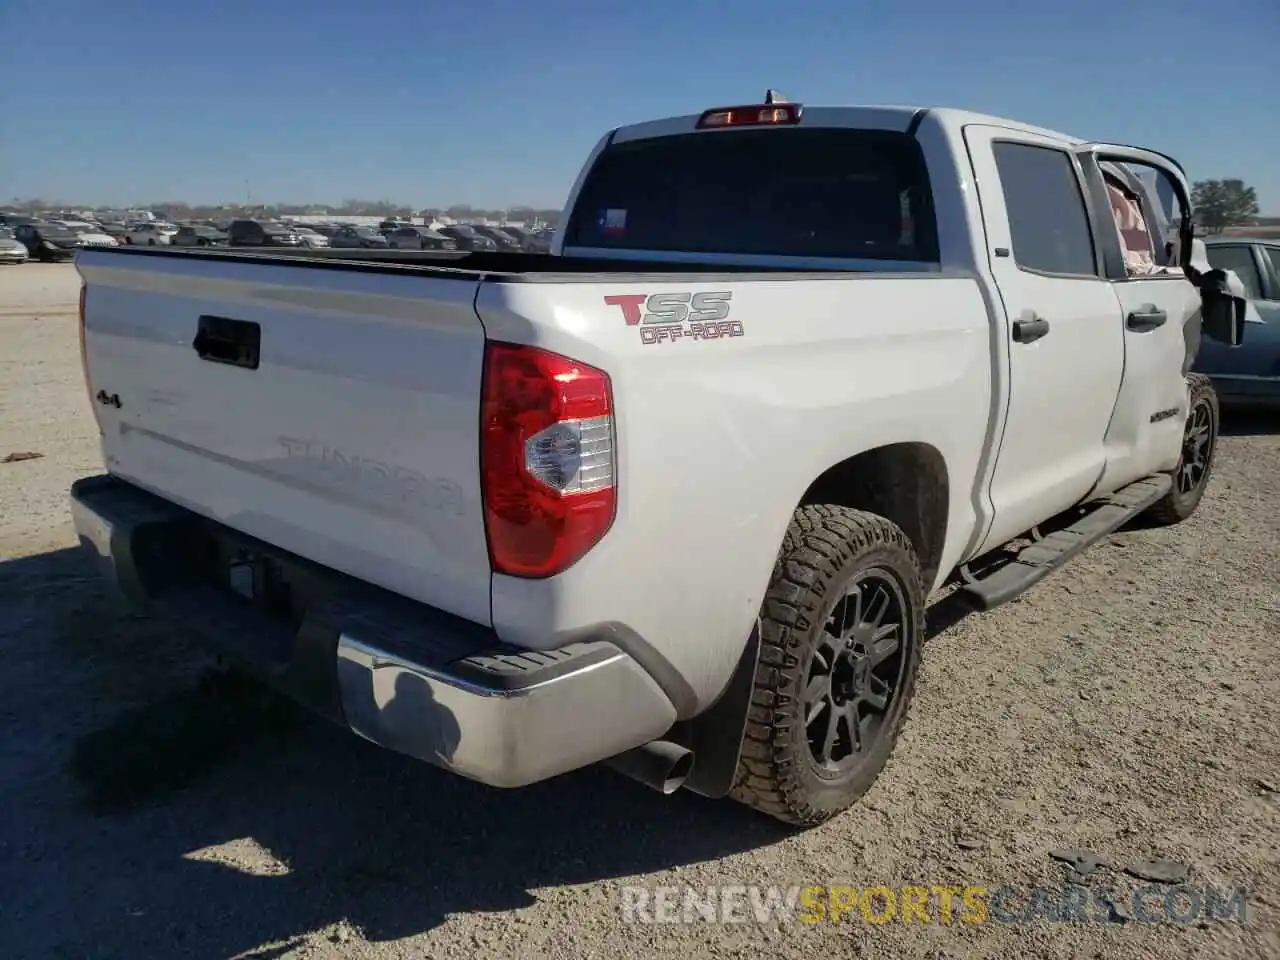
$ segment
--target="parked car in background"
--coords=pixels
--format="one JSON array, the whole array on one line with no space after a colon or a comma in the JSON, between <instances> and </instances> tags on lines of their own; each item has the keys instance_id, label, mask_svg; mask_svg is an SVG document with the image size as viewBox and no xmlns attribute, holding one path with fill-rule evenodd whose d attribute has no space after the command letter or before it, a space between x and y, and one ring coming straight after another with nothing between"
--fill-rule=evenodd
<instances>
[{"instance_id":1,"label":"parked car in background","mask_svg":"<svg viewBox=\"0 0 1280 960\"><path fill-rule=\"evenodd\" d=\"M302 236L292 228L277 222L248 219L240 219L232 222L228 229L231 246L268 246L297 248L303 246Z\"/></svg>"},{"instance_id":2,"label":"parked car in background","mask_svg":"<svg viewBox=\"0 0 1280 960\"><path fill-rule=\"evenodd\" d=\"M321 235L331 240L340 228L340 225L327 223L312 223L304 225Z\"/></svg>"},{"instance_id":3,"label":"parked car in background","mask_svg":"<svg viewBox=\"0 0 1280 960\"><path fill-rule=\"evenodd\" d=\"M444 250L455 250L458 246L457 241L429 228L418 226L403 226L387 234L386 239L389 246L396 249Z\"/></svg>"},{"instance_id":4,"label":"parked car in background","mask_svg":"<svg viewBox=\"0 0 1280 960\"><path fill-rule=\"evenodd\" d=\"M370 227L344 225L337 228L330 238L330 246L336 248L386 248L390 245L387 237Z\"/></svg>"},{"instance_id":5,"label":"parked car in background","mask_svg":"<svg viewBox=\"0 0 1280 960\"><path fill-rule=\"evenodd\" d=\"M169 245L178 228L168 223L156 222L144 222L130 225L125 234L125 244L154 246L159 245Z\"/></svg>"},{"instance_id":6,"label":"parked car in background","mask_svg":"<svg viewBox=\"0 0 1280 960\"><path fill-rule=\"evenodd\" d=\"M79 235L86 246L105 246L114 247L120 242L114 237L104 232L102 225L81 221L63 221L62 225Z\"/></svg>"},{"instance_id":7,"label":"parked car in background","mask_svg":"<svg viewBox=\"0 0 1280 960\"><path fill-rule=\"evenodd\" d=\"M290 229L301 237L302 245L309 248L327 248L331 245L329 238L316 230L308 226L300 225L291 225Z\"/></svg>"},{"instance_id":8,"label":"parked car in background","mask_svg":"<svg viewBox=\"0 0 1280 960\"><path fill-rule=\"evenodd\" d=\"M533 253L548 253L550 248L550 237L542 237L525 228L512 226L504 226L497 229L505 233L516 241L522 251Z\"/></svg>"},{"instance_id":9,"label":"parked car in background","mask_svg":"<svg viewBox=\"0 0 1280 960\"><path fill-rule=\"evenodd\" d=\"M480 234L469 224L452 224L437 228L438 232L456 241L459 249L474 251L496 251L498 247L496 242L490 238Z\"/></svg>"},{"instance_id":10,"label":"parked car in background","mask_svg":"<svg viewBox=\"0 0 1280 960\"><path fill-rule=\"evenodd\" d=\"M85 245L80 236L68 228L47 223L20 224L14 231L15 238L26 247L30 258L44 261L71 260Z\"/></svg>"},{"instance_id":11,"label":"parked car in background","mask_svg":"<svg viewBox=\"0 0 1280 960\"><path fill-rule=\"evenodd\" d=\"M102 224L101 231L116 240L118 244L122 244L126 242L125 238L129 230L123 222L107 222Z\"/></svg>"},{"instance_id":12,"label":"parked car in background","mask_svg":"<svg viewBox=\"0 0 1280 960\"><path fill-rule=\"evenodd\" d=\"M389 233L402 227L412 225L408 220L398 217L393 217L381 221L378 225L378 232L385 234Z\"/></svg>"},{"instance_id":13,"label":"parked car in background","mask_svg":"<svg viewBox=\"0 0 1280 960\"><path fill-rule=\"evenodd\" d=\"M495 244L497 250L504 252L518 252L522 249L520 242L500 228L482 224L471 224L471 229L481 236L492 240Z\"/></svg>"},{"instance_id":14,"label":"parked car in background","mask_svg":"<svg viewBox=\"0 0 1280 960\"><path fill-rule=\"evenodd\" d=\"M29 256L27 247L16 239L14 235L14 230L6 226L0 226L0 263L25 263Z\"/></svg>"},{"instance_id":15,"label":"parked car in background","mask_svg":"<svg viewBox=\"0 0 1280 960\"><path fill-rule=\"evenodd\" d=\"M180 227L170 243L175 246L194 247L207 247L212 246L219 247L228 246L230 241L227 233L210 226L198 225L185 225Z\"/></svg>"},{"instance_id":16,"label":"parked car in background","mask_svg":"<svg viewBox=\"0 0 1280 960\"><path fill-rule=\"evenodd\" d=\"M1212 267L1233 271L1243 284L1262 324L1250 325L1248 335L1241 346L1232 348L1208 339L1202 341L1193 369L1210 377L1215 385L1221 402L1226 405L1280 407L1280 240L1216 236L1205 238L1207 256Z\"/></svg>"}]
</instances>

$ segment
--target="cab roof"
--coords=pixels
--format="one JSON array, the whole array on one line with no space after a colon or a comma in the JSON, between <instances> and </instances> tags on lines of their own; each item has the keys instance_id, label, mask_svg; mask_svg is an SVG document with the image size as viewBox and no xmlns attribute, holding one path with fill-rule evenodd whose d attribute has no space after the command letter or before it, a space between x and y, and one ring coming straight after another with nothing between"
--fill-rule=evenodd
<instances>
[{"instance_id":1,"label":"cab roof","mask_svg":"<svg viewBox=\"0 0 1280 960\"><path fill-rule=\"evenodd\" d=\"M926 116L944 126L956 128L976 124L996 126L1024 133L1047 137L1071 144L1083 144L1084 140L1051 129L1034 126L1014 120L952 108L881 105L837 106L804 106L798 127L844 127L906 132ZM611 140L617 142L698 132L697 122L703 114L698 113L655 120L619 127Z\"/></svg>"}]
</instances>

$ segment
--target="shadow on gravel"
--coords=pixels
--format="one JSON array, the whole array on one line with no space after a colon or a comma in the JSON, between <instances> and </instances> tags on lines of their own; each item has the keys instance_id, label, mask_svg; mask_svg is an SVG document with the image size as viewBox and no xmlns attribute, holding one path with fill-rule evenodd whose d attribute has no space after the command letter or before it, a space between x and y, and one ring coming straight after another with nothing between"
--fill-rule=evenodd
<instances>
[{"instance_id":1,"label":"shadow on gravel","mask_svg":"<svg viewBox=\"0 0 1280 960\"><path fill-rule=\"evenodd\" d=\"M666 799L603 769L591 769L516 792L486 788L379 749L245 682L209 681L202 655L164 624L127 612L77 548L0 564L0 647L11 686L0 750L0 781L16 802L0 823L0 844L10 862L0 868L0 914L13 913L8 955L195 956L280 956L307 934L344 919L374 942L416 934L440 924L450 913L511 910L535 903L539 890L663 870L776 843L790 835L784 827L733 804L680 794ZM613 897L599 891L573 891L572 897Z\"/></svg>"},{"instance_id":2,"label":"shadow on gravel","mask_svg":"<svg viewBox=\"0 0 1280 960\"><path fill-rule=\"evenodd\" d=\"M1280 435L1280 411L1228 407L1221 411L1220 434L1226 436L1259 436Z\"/></svg>"},{"instance_id":3,"label":"shadow on gravel","mask_svg":"<svg viewBox=\"0 0 1280 960\"><path fill-rule=\"evenodd\" d=\"M926 642L936 639L977 611L973 604L959 591L957 590L934 601L927 610L926 621Z\"/></svg>"}]
</instances>

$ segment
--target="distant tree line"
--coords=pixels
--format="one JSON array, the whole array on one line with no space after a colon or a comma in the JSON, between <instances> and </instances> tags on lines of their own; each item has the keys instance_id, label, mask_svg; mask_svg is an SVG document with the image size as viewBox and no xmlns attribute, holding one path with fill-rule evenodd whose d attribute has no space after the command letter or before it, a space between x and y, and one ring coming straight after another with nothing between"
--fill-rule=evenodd
<instances>
[{"instance_id":1,"label":"distant tree line","mask_svg":"<svg viewBox=\"0 0 1280 960\"><path fill-rule=\"evenodd\" d=\"M172 219L211 219L244 216L270 217L285 216L316 216L445 217L458 220L503 219L529 221L534 219L554 223L560 214L560 209L541 209L525 206L505 208L479 208L466 205L418 209L384 200L378 201L348 199L337 205L315 204L191 204L180 201L160 201L131 205L127 208L162 212ZM31 213L44 210L117 210L125 208L33 198L25 199L14 198L5 208L17 212Z\"/></svg>"},{"instance_id":2,"label":"distant tree line","mask_svg":"<svg viewBox=\"0 0 1280 960\"><path fill-rule=\"evenodd\" d=\"M1191 200L1197 225L1206 233L1216 234L1231 226L1254 225L1260 211L1255 189L1238 179L1201 180L1193 184Z\"/></svg>"}]
</instances>

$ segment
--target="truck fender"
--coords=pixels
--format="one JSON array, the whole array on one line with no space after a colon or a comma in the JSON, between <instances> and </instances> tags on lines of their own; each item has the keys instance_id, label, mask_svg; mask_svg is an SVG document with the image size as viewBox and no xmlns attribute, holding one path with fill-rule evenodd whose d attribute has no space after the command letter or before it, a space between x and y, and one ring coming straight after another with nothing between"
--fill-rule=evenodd
<instances>
[{"instance_id":1,"label":"truck fender","mask_svg":"<svg viewBox=\"0 0 1280 960\"><path fill-rule=\"evenodd\" d=\"M725 797L733 787L749 712L760 650L760 622L758 617L743 648L738 662L724 690L711 706L691 719L677 722L665 738L693 752L693 767L683 787L708 798Z\"/></svg>"}]
</instances>

